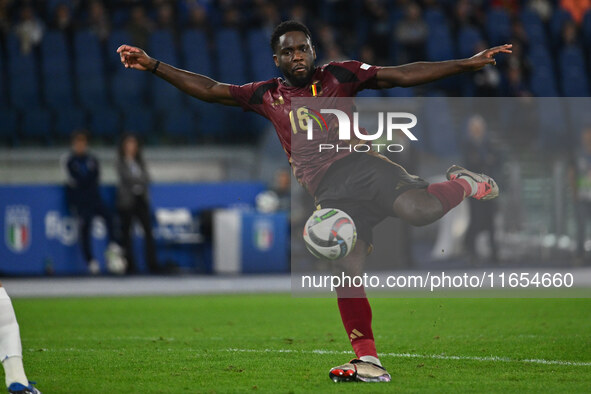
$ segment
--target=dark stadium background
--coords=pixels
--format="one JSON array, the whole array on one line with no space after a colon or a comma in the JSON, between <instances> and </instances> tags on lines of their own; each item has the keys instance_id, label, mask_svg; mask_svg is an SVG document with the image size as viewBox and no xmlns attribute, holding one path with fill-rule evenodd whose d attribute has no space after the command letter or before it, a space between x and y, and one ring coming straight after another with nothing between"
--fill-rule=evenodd
<instances>
[{"instance_id":1,"label":"dark stadium background","mask_svg":"<svg viewBox=\"0 0 591 394\"><path fill-rule=\"evenodd\" d=\"M484 48L505 43L513 43L513 55L497 57L497 65L416 88L361 92L360 96L405 98L422 97L437 98L444 109L452 104L446 97L495 97L548 98L531 110L540 120L538 129L513 132L491 127L490 140L499 153L498 176L502 184L510 187L500 200L495 224L500 228L500 260L534 261L560 265L574 261L576 211L566 177L588 114L591 62L591 13L588 2L539 0L531 1L377 1L200 1L194 0L162 1L78 1L74 0L22 1L2 0L0 10L0 184L64 184L58 158L67 150L69 136L74 129L88 129L92 135L92 144L103 165L103 182L114 184L114 146L124 130L137 132L147 145L147 158L155 183L260 181L272 188L276 169L289 167L268 121L256 115L233 108L203 103L184 95L151 74L125 70L114 50L122 43L137 45L159 60L230 83L240 84L277 76L268 42L271 31L281 20L296 19L309 25L318 54L318 66L332 60L357 59L376 65L395 65L418 60L438 61L471 56ZM462 156L463 124L451 128L427 127L404 165L426 178L438 174ZM426 259L436 237L436 225L414 231L418 262ZM576 105L568 106L562 97L577 97ZM294 222L307 218L305 210ZM395 234L405 234L408 230L397 228Z\"/></svg>"}]
</instances>

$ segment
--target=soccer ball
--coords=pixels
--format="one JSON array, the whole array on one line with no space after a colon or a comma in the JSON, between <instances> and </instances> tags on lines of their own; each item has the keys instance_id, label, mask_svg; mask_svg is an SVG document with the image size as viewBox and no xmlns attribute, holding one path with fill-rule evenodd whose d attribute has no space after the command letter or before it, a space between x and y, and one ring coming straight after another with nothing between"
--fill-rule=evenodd
<instances>
[{"instance_id":1,"label":"soccer ball","mask_svg":"<svg viewBox=\"0 0 591 394\"><path fill-rule=\"evenodd\" d=\"M105 253L106 264L109 272L116 275L122 275L126 273L127 267L127 261L123 255L122 249L115 243L110 243Z\"/></svg>"},{"instance_id":2,"label":"soccer ball","mask_svg":"<svg viewBox=\"0 0 591 394\"><path fill-rule=\"evenodd\" d=\"M308 220L303 231L303 236L307 249L315 256L322 259L335 260L347 256L354 247L357 239L356 227L351 217L346 213L338 209L326 208L314 212Z\"/></svg>"}]
</instances>

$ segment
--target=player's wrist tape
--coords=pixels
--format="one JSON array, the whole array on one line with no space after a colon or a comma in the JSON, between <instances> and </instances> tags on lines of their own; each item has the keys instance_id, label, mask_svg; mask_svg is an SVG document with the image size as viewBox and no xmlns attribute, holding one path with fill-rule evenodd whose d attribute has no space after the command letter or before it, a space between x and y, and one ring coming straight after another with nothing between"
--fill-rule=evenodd
<instances>
[{"instance_id":1,"label":"player's wrist tape","mask_svg":"<svg viewBox=\"0 0 591 394\"><path fill-rule=\"evenodd\" d=\"M151 71L153 73L155 73L157 70L160 64L160 63L159 59L155 64L155 65Z\"/></svg>"}]
</instances>

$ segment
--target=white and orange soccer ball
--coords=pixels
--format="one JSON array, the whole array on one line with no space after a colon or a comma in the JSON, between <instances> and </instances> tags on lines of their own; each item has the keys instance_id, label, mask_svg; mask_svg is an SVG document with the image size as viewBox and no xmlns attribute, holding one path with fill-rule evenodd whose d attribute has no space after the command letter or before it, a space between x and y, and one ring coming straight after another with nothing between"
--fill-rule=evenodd
<instances>
[{"instance_id":1,"label":"white and orange soccer ball","mask_svg":"<svg viewBox=\"0 0 591 394\"><path fill-rule=\"evenodd\" d=\"M357 235L355 224L350 216L346 213L338 209L329 208L325 208L314 212L307 221L303 231L303 236L307 249L315 256L322 259L331 260L336 260L347 256L355 246Z\"/></svg>"}]
</instances>

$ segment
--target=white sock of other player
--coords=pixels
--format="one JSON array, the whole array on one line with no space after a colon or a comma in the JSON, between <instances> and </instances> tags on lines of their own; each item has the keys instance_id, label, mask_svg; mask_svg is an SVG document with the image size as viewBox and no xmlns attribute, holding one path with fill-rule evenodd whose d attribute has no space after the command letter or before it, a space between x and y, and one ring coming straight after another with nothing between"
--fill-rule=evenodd
<instances>
[{"instance_id":1,"label":"white sock of other player","mask_svg":"<svg viewBox=\"0 0 591 394\"><path fill-rule=\"evenodd\" d=\"M19 331L19 327L11 301L5 289L0 286L0 358L5 371L5 379L7 388L11 383L19 383L28 386L29 384L24 369L22 359L22 348Z\"/></svg>"},{"instance_id":2,"label":"white sock of other player","mask_svg":"<svg viewBox=\"0 0 591 394\"><path fill-rule=\"evenodd\" d=\"M379 359L373 356L365 355L367 356L362 356L361 355L360 360L378 365L378 366L382 366L382 365Z\"/></svg>"}]
</instances>

